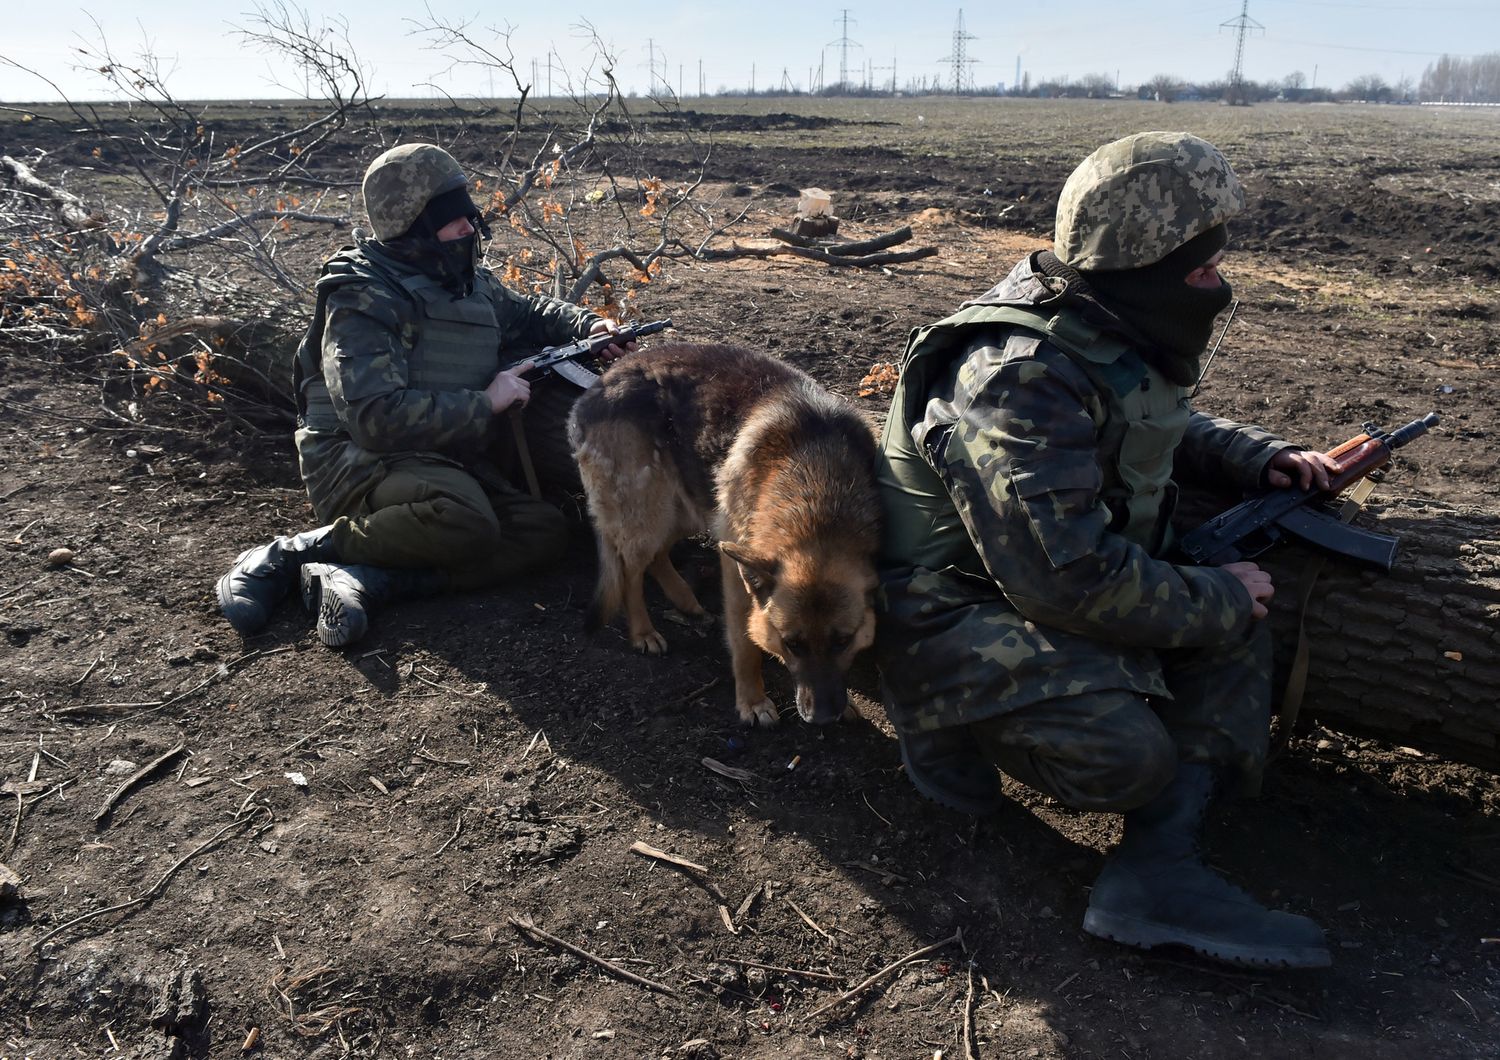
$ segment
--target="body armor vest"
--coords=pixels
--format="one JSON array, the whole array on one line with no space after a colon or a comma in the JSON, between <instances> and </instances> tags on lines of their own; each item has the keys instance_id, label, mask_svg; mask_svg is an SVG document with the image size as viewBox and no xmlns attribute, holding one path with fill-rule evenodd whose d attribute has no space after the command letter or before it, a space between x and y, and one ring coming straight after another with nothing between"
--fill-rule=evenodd
<instances>
[{"instance_id":1,"label":"body armor vest","mask_svg":"<svg viewBox=\"0 0 1500 1060\"><path fill-rule=\"evenodd\" d=\"M935 466L949 431L931 430L913 437L923 424L931 386L982 329L1017 325L1039 335L1061 351L1089 377L1097 392L1097 401L1086 402L1098 435L1098 459L1103 485L1099 496L1111 513L1110 529L1159 556L1171 545L1170 520L1177 497L1171 478L1174 452L1184 436L1191 414L1186 389L1172 383L1142 360L1123 338L1095 327L1066 311L1056 314L1022 304L974 304L935 324L912 332L882 443L880 475L886 531L881 560L888 564L919 566L934 570L952 566L979 577L988 576Z\"/></svg>"},{"instance_id":2,"label":"body armor vest","mask_svg":"<svg viewBox=\"0 0 1500 1060\"><path fill-rule=\"evenodd\" d=\"M340 433L344 428L335 411L322 371L322 345L328 295L342 286L357 282L376 283L401 294L413 307L413 317L398 337L404 348L408 371L408 387L420 390L484 390L500 370L501 331L496 316L496 282L485 272L476 273L474 288L467 296L456 299L438 280L362 247L346 247L326 262L317 284L317 302L313 320L297 351L294 378L300 426L317 433Z\"/></svg>"}]
</instances>

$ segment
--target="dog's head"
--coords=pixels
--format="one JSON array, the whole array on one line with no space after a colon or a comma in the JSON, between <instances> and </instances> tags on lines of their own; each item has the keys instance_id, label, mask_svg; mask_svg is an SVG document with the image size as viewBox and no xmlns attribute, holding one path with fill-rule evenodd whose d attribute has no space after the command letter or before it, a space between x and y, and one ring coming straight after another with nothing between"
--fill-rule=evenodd
<instances>
[{"instance_id":1,"label":"dog's head","mask_svg":"<svg viewBox=\"0 0 1500 1060\"><path fill-rule=\"evenodd\" d=\"M816 555L795 552L775 558L756 556L735 543L723 542L719 548L735 562L751 600L746 632L754 643L783 662L794 677L798 710L803 720L821 725L840 719L847 708L846 674L854 657L873 642L875 629L873 598L877 582L872 555L822 550Z\"/></svg>"}]
</instances>

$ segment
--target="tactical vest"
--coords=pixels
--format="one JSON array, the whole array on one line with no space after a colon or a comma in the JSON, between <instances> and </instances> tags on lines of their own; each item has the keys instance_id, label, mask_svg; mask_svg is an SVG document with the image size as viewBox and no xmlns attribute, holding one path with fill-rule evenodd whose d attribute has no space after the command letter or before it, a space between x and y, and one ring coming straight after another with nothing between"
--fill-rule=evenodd
<instances>
[{"instance_id":1,"label":"tactical vest","mask_svg":"<svg viewBox=\"0 0 1500 1060\"><path fill-rule=\"evenodd\" d=\"M319 433L338 433L344 429L336 413L322 371L322 346L328 296L340 287L356 282L377 283L407 299L413 308L413 320L399 334L408 368L408 388L420 390L483 390L500 370L501 331L496 316L496 282L485 272L477 273L472 293L457 300L437 279L362 247L345 247L325 263L317 285L317 302L312 322L297 351L294 375L300 426Z\"/></svg>"},{"instance_id":2,"label":"tactical vest","mask_svg":"<svg viewBox=\"0 0 1500 1060\"><path fill-rule=\"evenodd\" d=\"M913 428L923 423L931 386L982 328L1020 326L1046 339L1084 372L1096 388L1100 400L1087 403L1098 436L1098 461L1103 483L1100 495L1112 516L1109 528L1159 556L1169 547L1176 488L1171 481L1174 454L1191 416L1186 388L1175 385L1143 361L1124 339L1088 324L1070 312L1055 314L1023 304L974 304L941 321L912 333L902 362L901 376L883 437L880 478L886 528L881 557L885 563L939 569L952 566L979 577L988 576L942 480L922 448L940 444L948 437L913 439Z\"/></svg>"}]
</instances>

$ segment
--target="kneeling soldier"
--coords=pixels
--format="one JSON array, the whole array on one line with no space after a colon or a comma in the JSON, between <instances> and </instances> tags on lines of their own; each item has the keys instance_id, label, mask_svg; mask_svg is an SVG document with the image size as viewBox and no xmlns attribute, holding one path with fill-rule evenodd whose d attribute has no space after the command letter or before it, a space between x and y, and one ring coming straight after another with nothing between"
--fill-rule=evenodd
<instances>
[{"instance_id":1,"label":"kneeling soldier","mask_svg":"<svg viewBox=\"0 0 1500 1060\"><path fill-rule=\"evenodd\" d=\"M1175 470L1241 486L1327 483L1327 460L1259 430L1193 412L1188 402L1216 316L1230 304L1230 289L1217 273L1227 239L1226 224L1245 205L1241 185L1221 152L1202 139L1182 133L1144 133L1105 145L1076 168L1060 195L1053 250L1029 255L998 285L945 320L913 333L884 437L881 480L887 524L878 641L883 695L910 778L929 798L970 813L989 812L1000 800L998 769L1074 808L1124 814L1124 837L1093 887L1083 929L1142 949L1172 943L1224 961L1250 966L1313 967L1330 963L1321 928L1305 917L1268 910L1203 865L1196 848L1208 801L1220 785L1245 793L1256 791L1267 752L1271 669L1265 602L1272 594L1271 577L1251 562L1199 568L1171 559Z\"/></svg>"}]
</instances>

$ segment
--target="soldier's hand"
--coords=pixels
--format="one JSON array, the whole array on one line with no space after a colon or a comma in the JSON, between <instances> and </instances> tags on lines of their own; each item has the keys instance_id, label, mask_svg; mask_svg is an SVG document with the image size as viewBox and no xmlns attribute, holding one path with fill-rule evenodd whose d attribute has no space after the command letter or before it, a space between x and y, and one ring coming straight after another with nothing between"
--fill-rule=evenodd
<instances>
[{"instance_id":1,"label":"soldier's hand","mask_svg":"<svg viewBox=\"0 0 1500 1060\"><path fill-rule=\"evenodd\" d=\"M1336 473L1338 469L1337 462L1322 452L1282 450L1271 459L1266 472L1267 483L1272 487L1283 488L1292 485L1294 481L1301 489L1306 490L1315 485L1320 491L1329 489L1330 473Z\"/></svg>"},{"instance_id":2,"label":"soldier's hand","mask_svg":"<svg viewBox=\"0 0 1500 1060\"><path fill-rule=\"evenodd\" d=\"M624 355L636 351L637 345L634 340L624 344L612 343L604 348L599 354L600 360L607 364ZM591 329L589 336L594 337L606 334L614 335L618 333L620 329L617 323L608 319L601 319Z\"/></svg>"},{"instance_id":3,"label":"soldier's hand","mask_svg":"<svg viewBox=\"0 0 1500 1060\"><path fill-rule=\"evenodd\" d=\"M1236 577L1250 595L1253 607L1252 618L1257 621L1264 618L1269 614L1265 603L1272 599L1274 591L1271 575L1253 562L1242 561L1225 564L1220 568Z\"/></svg>"},{"instance_id":4,"label":"soldier's hand","mask_svg":"<svg viewBox=\"0 0 1500 1060\"><path fill-rule=\"evenodd\" d=\"M529 398L531 390L531 383L522 376L533 367L532 362L526 361L498 373L484 391L493 413L500 413L511 407L524 408Z\"/></svg>"}]
</instances>

